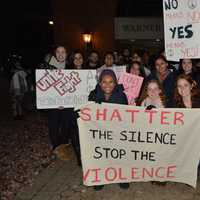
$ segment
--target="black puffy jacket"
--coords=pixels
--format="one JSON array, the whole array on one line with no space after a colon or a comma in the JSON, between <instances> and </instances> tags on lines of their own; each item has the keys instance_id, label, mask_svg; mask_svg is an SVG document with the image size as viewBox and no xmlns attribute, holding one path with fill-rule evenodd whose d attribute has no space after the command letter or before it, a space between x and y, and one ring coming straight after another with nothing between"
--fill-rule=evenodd
<instances>
[{"instance_id":1,"label":"black puffy jacket","mask_svg":"<svg viewBox=\"0 0 200 200\"><path fill-rule=\"evenodd\" d=\"M108 103L123 104L128 105L128 101L126 96L124 92L123 93L124 89L123 85L120 84L115 87L110 98L108 99L110 100L106 100L104 94L104 93L101 88L99 84L97 84L96 88L92 91L91 92L89 95L88 100L90 101L94 101L98 103L100 103L104 102Z\"/></svg>"}]
</instances>

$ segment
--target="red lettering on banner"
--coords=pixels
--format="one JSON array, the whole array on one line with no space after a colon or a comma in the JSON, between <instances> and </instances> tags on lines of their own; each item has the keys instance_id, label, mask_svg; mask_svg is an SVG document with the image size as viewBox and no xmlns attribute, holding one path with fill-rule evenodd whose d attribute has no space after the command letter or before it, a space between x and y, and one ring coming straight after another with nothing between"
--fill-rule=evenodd
<instances>
[{"instance_id":1,"label":"red lettering on banner","mask_svg":"<svg viewBox=\"0 0 200 200\"><path fill-rule=\"evenodd\" d=\"M117 172L116 168L114 168L110 167L111 168L107 168L105 171L105 180L109 182L111 182L115 180L116 178L117 180ZM110 176L112 173L113 171L113 177L111 178Z\"/></svg>"},{"instance_id":2,"label":"red lettering on banner","mask_svg":"<svg viewBox=\"0 0 200 200\"><path fill-rule=\"evenodd\" d=\"M167 170L167 174L166 177L169 178L174 178L176 177L171 174L174 173L174 172L177 168L177 166L173 165L175 166L168 166Z\"/></svg>"},{"instance_id":3,"label":"red lettering on banner","mask_svg":"<svg viewBox=\"0 0 200 200\"><path fill-rule=\"evenodd\" d=\"M111 120L112 122L115 117L118 121L122 121L122 119L120 115L119 110L115 109L112 114L111 117L110 121Z\"/></svg>"},{"instance_id":4,"label":"red lettering on banner","mask_svg":"<svg viewBox=\"0 0 200 200\"><path fill-rule=\"evenodd\" d=\"M137 170L139 169L137 168L131 168L131 178L134 179L139 179L139 177L136 177L137 173L136 169Z\"/></svg>"},{"instance_id":5,"label":"red lettering on banner","mask_svg":"<svg viewBox=\"0 0 200 200\"><path fill-rule=\"evenodd\" d=\"M168 114L171 114L171 112L163 111L161 113L161 124L169 125L170 123L164 120L169 119L165 116Z\"/></svg>"},{"instance_id":6,"label":"red lettering on banner","mask_svg":"<svg viewBox=\"0 0 200 200\"><path fill-rule=\"evenodd\" d=\"M126 112L131 113L131 122L134 123L135 121L135 113L139 113L141 111L137 110L126 110Z\"/></svg>"},{"instance_id":7,"label":"red lettering on banner","mask_svg":"<svg viewBox=\"0 0 200 200\"><path fill-rule=\"evenodd\" d=\"M83 171L83 181L85 182L87 179L89 175L90 171L90 169L86 170L85 174Z\"/></svg>"},{"instance_id":8,"label":"red lettering on banner","mask_svg":"<svg viewBox=\"0 0 200 200\"><path fill-rule=\"evenodd\" d=\"M153 178L154 174L154 170L152 167L150 173L149 170L145 168L143 168L142 173L142 178L146 177L146 173L149 177Z\"/></svg>"},{"instance_id":9,"label":"red lettering on banner","mask_svg":"<svg viewBox=\"0 0 200 200\"><path fill-rule=\"evenodd\" d=\"M178 121L179 122L182 124L180 125L184 125L184 119L183 121L184 115L185 114L180 112L176 112L175 111L174 120L173 124L176 125Z\"/></svg>"},{"instance_id":10,"label":"red lettering on banner","mask_svg":"<svg viewBox=\"0 0 200 200\"><path fill-rule=\"evenodd\" d=\"M157 177L158 181L160 179L172 179L176 178L174 174L177 168L174 164L170 166L162 167L138 168L134 167L130 168L130 172L126 175L123 174L123 168L107 167L109 168L101 169L100 168L88 169L83 175L83 181L85 182L90 181L93 183L101 183L102 181L107 182L118 182L126 180L128 181L135 180L140 180L142 181L146 179L155 180ZM99 178L102 177L102 179Z\"/></svg>"},{"instance_id":11,"label":"red lettering on banner","mask_svg":"<svg viewBox=\"0 0 200 200\"><path fill-rule=\"evenodd\" d=\"M127 177L123 177L122 174L123 176L122 172L122 168L119 168L119 179L122 180L127 180Z\"/></svg>"},{"instance_id":12,"label":"red lettering on banner","mask_svg":"<svg viewBox=\"0 0 200 200\"><path fill-rule=\"evenodd\" d=\"M164 167L160 167L158 168L157 168L155 172L155 176L159 178L165 178L164 173L162 176L159 174L162 169L162 173L165 169Z\"/></svg>"},{"instance_id":13,"label":"red lettering on banner","mask_svg":"<svg viewBox=\"0 0 200 200\"><path fill-rule=\"evenodd\" d=\"M80 116L82 120L87 121L91 121L91 114L90 116L91 109L86 107L86 108L81 109L80 113L82 114Z\"/></svg>"},{"instance_id":14,"label":"red lettering on banner","mask_svg":"<svg viewBox=\"0 0 200 200\"><path fill-rule=\"evenodd\" d=\"M95 174L95 179L91 182L96 183L100 182L99 175L99 171L102 169L99 168L97 169L92 169L92 170Z\"/></svg>"},{"instance_id":15,"label":"red lettering on banner","mask_svg":"<svg viewBox=\"0 0 200 200\"><path fill-rule=\"evenodd\" d=\"M149 114L148 115L147 114L149 121L147 122L151 124L153 120L153 114L154 114L158 112L154 110L145 110L145 113Z\"/></svg>"},{"instance_id":16,"label":"red lettering on banner","mask_svg":"<svg viewBox=\"0 0 200 200\"><path fill-rule=\"evenodd\" d=\"M102 113L100 109L97 109L96 116L96 120L101 120L100 118L102 117L103 122L104 121L106 120L107 113L107 109L105 108L104 108Z\"/></svg>"}]
</instances>

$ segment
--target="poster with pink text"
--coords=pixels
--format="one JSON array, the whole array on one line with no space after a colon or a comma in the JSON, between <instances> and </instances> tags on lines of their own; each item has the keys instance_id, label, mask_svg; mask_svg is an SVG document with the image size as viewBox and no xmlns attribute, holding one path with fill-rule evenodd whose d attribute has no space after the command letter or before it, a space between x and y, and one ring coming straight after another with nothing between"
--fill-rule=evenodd
<instances>
[{"instance_id":1,"label":"poster with pink text","mask_svg":"<svg viewBox=\"0 0 200 200\"><path fill-rule=\"evenodd\" d=\"M124 91L127 97L129 105L131 105L135 104L135 97L136 99L139 95L143 81L143 77L138 76L130 74L131 73L121 73L119 77L119 84L123 84L124 88Z\"/></svg>"},{"instance_id":2,"label":"poster with pink text","mask_svg":"<svg viewBox=\"0 0 200 200\"><path fill-rule=\"evenodd\" d=\"M95 88L97 82L96 79L96 70L36 70L36 93L37 107L38 109L57 108L62 107L66 108L78 106L85 104L87 102L89 93Z\"/></svg>"}]
</instances>

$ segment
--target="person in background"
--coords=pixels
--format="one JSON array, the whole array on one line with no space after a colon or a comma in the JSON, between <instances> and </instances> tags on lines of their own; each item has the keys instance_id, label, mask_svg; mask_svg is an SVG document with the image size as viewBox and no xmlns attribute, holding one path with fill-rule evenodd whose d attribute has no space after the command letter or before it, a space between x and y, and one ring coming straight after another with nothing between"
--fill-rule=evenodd
<instances>
[{"instance_id":1,"label":"person in background","mask_svg":"<svg viewBox=\"0 0 200 200\"><path fill-rule=\"evenodd\" d=\"M179 68L179 62L175 61L168 61L168 69L173 72L177 72ZM166 55L165 50L161 50L159 53L159 55L164 56L166 60L167 60L167 59Z\"/></svg>"},{"instance_id":2,"label":"person in background","mask_svg":"<svg viewBox=\"0 0 200 200\"><path fill-rule=\"evenodd\" d=\"M112 70L106 69L100 74L99 81L99 82L96 86L95 90L91 91L88 98L89 101L94 101L97 103L107 102L108 103L123 104L127 105L128 103L127 97L123 91L124 89L122 85L118 85L117 78L115 74ZM124 189L128 189L129 187L129 183L120 183L119 186ZM93 188L96 190L100 190L102 189L104 185L100 185Z\"/></svg>"},{"instance_id":3,"label":"person in background","mask_svg":"<svg viewBox=\"0 0 200 200\"><path fill-rule=\"evenodd\" d=\"M58 158L62 160L69 160L70 158L69 148L70 144L70 134L68 130L69 128L69 110L62 107L55 109L48 109L48 118L49 136L52 146L53 151ZM63 46L57 46L55 49L54 54L51 58L49 64L49 69L66 69L66 65L67 53L66 48Z\"/></svg>"},{"instance_id":4,"label":"person in background","mask_svg":"<svg viewBox=\"0 0 200 200\"><path fill-rule=\"evenodd\" d=\"M131 62L131 56L130 58L131 54L131 53L129 49L128 48L124 48L126 49L123 49L122 53L123 59L124 64L128 66Z\"/></svg>"},{"instance_id":5,"label":"person in background","mask_svg":"<svg viewBox=\"0 0 200 200\"><path fill-rule=\"evenodd\" d=\"M184 74L190 76L191 76L192 79L196 81L198 87L200 88L200 76L197 72L196 67L195 67L193 62L192 59L181 59L180 61L179 70L179 74Z\"/></svg>"},{"instance_id":6,"label":"person in background","mask_svg":"<svg viewBox=\"0 0 200 200\"><path fill-rule=\"evenodd\" d=\"M139 95L138 96L138 97L133 99L135 105L136 103L137 105L138 100L139 100L145 84L146 80L146 76L144 72L142 66L141 68L141 64L137 61L133 61L135 62L132 62L132 64L130 64L127 72L134 75L139 76L144 78L143 81L140 91Z\"/></svg>"},{"instance_id":7,"label":"person in background","mask_svg":"<svg viewBox=\"0 0 200 200\"><path fill-rule=\"evenodd\" d=\"M72 69L84 69L85 67L84 58L83 53L79 50L77 50L73 52L72 53L69 57L69 68Z\"/></svg>"},{"instance_id":8,"label":"person in background","mask_svg":"<svg viewBox=\"0 0 200 200\"><path fill-rule=\"evenodd\" d=\"M142 53L142 62L143 66L151 71L152 71L152 67L150 61L150 54L148 50L144 50Z\"/></svg>"},{"instance_id":9,"label":"person in background","mask_svg":"<svg viewBox=\"0 0 200 200\"><path fill-rule=\"evenodd\" d=\"M139 105L144 107L153 106L156 108L164 108L166 104L165 99L164 93L161 85L158 80L154 79L151 80L146 83L148 84L146 84L141 97L139 103L140 101Z\"/></svg>"},{"instance_id":10,"label":"person in background","mask_svg":"<svg viewBox=\"0 0 200 200\"><path fill-rule=\"evenodd\" d=\"M115 67L116 65L114 63L114 54L111 52L107 52L104 57L104 65L103 65L99 68L97 70L97 77L99 77L101 73L104 69L111 68Z\"/></svg>"},{"instance_id":11,"label":"person in background","mask_svg":"<svg viewBox=\"0 0 200 200\"><path fill-rule=\"evenodd\" d=\"M72 144L76 155L77 161L78 166L81 166L80 149L79 137L79 133L77 121L77 113L75 112L73 107L67 109L68 111L68 119L67 119L69 124L68 129L69 134L70 132L71 140ZM84 58L83 53L79 50L75 50L74 53L73 51L69 57L69 68L72 69L79 70L83 70L86 68L84 62Z\"/></svg>"},{"instance_id":12,"label":"person in background","mask_svg":"<svg viewBox=\"0 0 200 200\"><path fill-rule=\"evenodd\" d=\"M11 77L10 88L10 92L12 99L12 104L13 116L15 120L22 120L24 112L23 113L24 96L27 91L28 93L28 85L27 78L28 74L23 68L19 60L17 60L16 59L15 64L13 67L13 74Z\"/></svg>"},{"instance_id":13,"label":"person in background","mask_svg":"<svg viewBox=\"0 0 200 200\"><path fill-rule=\"evenodd\" d=\"M129 66L128 71L128 73L135 75L140 76L144 78L146 78L145 73L142 68L140 63L141 62L136 61L132 62Z\"/></svg>"},{"instance_id":14,"label":"person in background","mask_svg":"<svg viewBox=\"0 0 200 200\"><path fill-rule=\"evenodd\" d=\"M94 51L91 51L88 57L88 60L86 65L88 68L89 69L96 69L100 67L100 60L99 53L97 51L93 50Z\"/></svg>"},{"instance_id":15,"label":"person in background","mask_svg":"<svg viewBox=\"0 0 200 200\"><path fill-rule=\"evenodd\" d=\"M173 100L174 86L177 75L176 73L168 69L168 63L165 57L160 55L155 58L155 69L147 78L147 80L150 80L155 79L159 81L163 88L165 96L166 96L166 106L169 107L173 106Z\"/></svg>"},{"instance_id":16,"label":"person in background","mask_svg":"<svg viewBox=\"0 0 200 200\"><path fill-rule=\"evenodd\" d=\"M142 60L142 59L139 53L135 51L134 53L133 51L132 58L132 62L138 61L137 62L141 63L141 67L144 72L146 77L150 75L151 73L151 72L148 68L143 65Z\"/></svg>"}]
</instances>

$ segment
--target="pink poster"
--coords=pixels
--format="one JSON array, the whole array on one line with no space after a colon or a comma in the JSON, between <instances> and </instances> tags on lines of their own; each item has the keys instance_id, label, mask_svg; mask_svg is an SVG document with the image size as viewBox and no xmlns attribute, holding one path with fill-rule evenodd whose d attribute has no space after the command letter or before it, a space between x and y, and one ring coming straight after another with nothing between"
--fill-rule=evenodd
<instances>
[{"instance_id":1,"label":"pink poster","mask_svg":"<svg viewBox=\"0 0 200 200\"><path fill-rule=\"evenodd\" d=\"M125 91L124 91L127 96L129 104L135 104L135 97L136 99L139 95L140 91L143 81L143 77L138 76L127 73L121 73L119 80L119 84L123 84Z\"/></svg>"}]
</instances>

